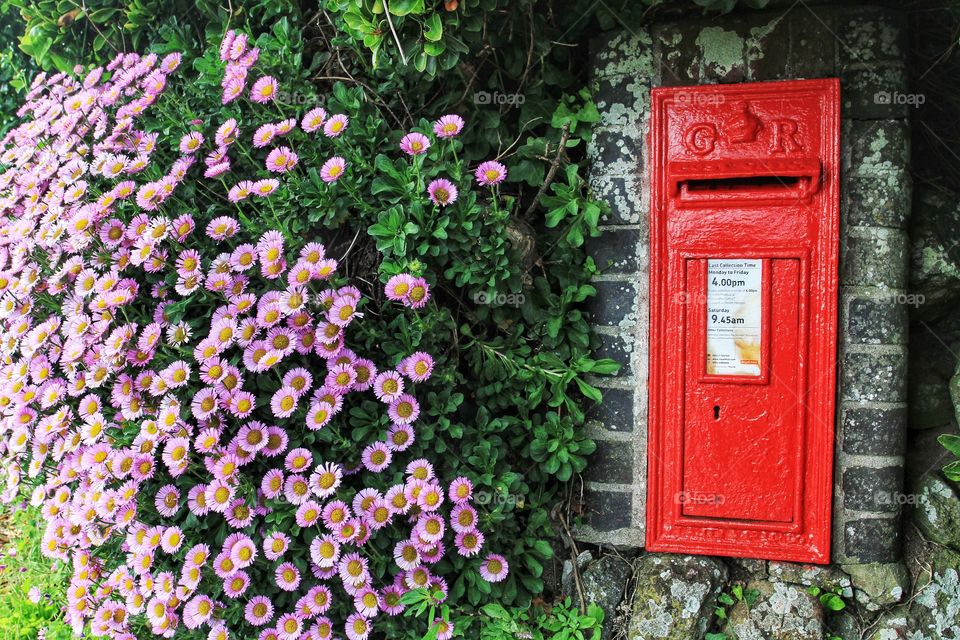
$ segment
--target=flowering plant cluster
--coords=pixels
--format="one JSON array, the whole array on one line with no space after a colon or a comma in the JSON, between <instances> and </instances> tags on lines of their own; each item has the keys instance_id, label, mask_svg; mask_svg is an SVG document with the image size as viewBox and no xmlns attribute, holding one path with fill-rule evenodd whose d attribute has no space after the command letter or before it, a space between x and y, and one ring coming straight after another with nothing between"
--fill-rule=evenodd
<instances>
[{"instance_id":1,"label":"flowering plant cluster","mask_svg":"<svg viewBox=\"0 0 960 640\"><path fill-rule=\"evenodd\" d=\"M422 309L432 298L430 283L413 273L397 273L387 280L381 309L344 277L323 244L262 225L274 212L271 200L286 177L303 169L300 150L334 140L350 126L349 117L315 107L296 117L269 118L280 83L258 69L259 50L242 34L229 31L220 46L222 104L247 105L246 115L217 122L188 121L192 129L171 141L143 125L147 113L171 108L163 100L182 63L180 55L119 55L103 68L37 77L17 115L26 120L4 137L0 150L0 448L7 503L26 493L45 517L44 553L71 566L67 617L74 629L126 640L145 635L276 640L367 638L382 618L404 613L408 593L421 589L436 604L447 599L448 585L435 568L455 554L490 584L507 577L507 559L485 551L470 478L442 481L430 460L406 453L417 438L422 406L412 391L432 376L435 362L427 352L360 354L353 349L352 334L363 329L364 315ZM348 442L338 427L358 395L374 400L369 442ZM438 208L457 201L457 183L438 176L422 189ZM323 182L331 186L350 171L347 158L333 154L318 169ZM476 168L476 183L493 188L506 177L506 167L492 160ZM400 142L402 152L417 158L432 145L426 134L411 131ZM452 114L433 123L437 141L457 136L465 122ZM453 622L443 616L427 622L438 640L453 636ZM201 189L220 205L197 212L190 197ZM241 180L233 172L240 162L258 169ZM176 159L165 164L157 152L168 144ZM341 459L344 442L356 456Z\"/></svg>"}]
</instances>

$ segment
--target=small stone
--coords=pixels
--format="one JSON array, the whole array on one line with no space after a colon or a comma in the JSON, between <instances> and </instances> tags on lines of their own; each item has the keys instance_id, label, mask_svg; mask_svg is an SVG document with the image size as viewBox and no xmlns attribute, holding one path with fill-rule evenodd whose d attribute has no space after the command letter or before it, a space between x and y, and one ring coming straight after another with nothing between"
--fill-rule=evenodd
<instances>
[{"instance_id":1,"label":"small stone","mask_svg":"<svg viewBox=\"0 0 960 640\"><path fill-rule=\"evenodd\" d=\"M610 554L603 557L587 566L582 575L582 584L586 601L602 608L605 612L602 637L613 637L616 611L622 599L631 570L630 564L619 556Z\"/></svg>"},{"instance_id":2,"label":"small stone","mask_svg":"<svg viewBox=\"0 0 960 640\"><path fill-rule=\"evenodd\" d=\"M903 601L910 588L910 577L904 564L898 563L875 563L842 565L843 570L849 575L854 588L854 594L857 601L869 611L875 611Z\"/></svg>"},{"instance_id":3,"label":"small stone","mask_svg":"<svg viewBox=\"0 0 960 640\"><path fill-rule=\"evenodd\" d=\"M908 638L908 632L915 629L915 623L909 611L906 607L897 607L889 611L884 612L871 626L871 633L865 640L900 640L904 638Z\"/></svg>"},{"instance_id":4,"label":"small stone","mask_svg":"<svg viewBox=\"0 0 960 640\"><path fill-rule=\"evenodd\" d=\"M571 560L564 560L561 578L561 594L564 598L576 596L576 590L573 573L573 564ZM588 550L580 553L577 558L577 569L582 573L587 564L593 560L593 554Z\"/></svg>"},{"instance_id":5,"label":"small stone","mask_svg":"<svg viewBox=\"0 0 960 640\"><path fill-rule=\"evenodd\" d=\"M756 589L761 595L751 607L742 601L737 603L730 612L727 634L735 636L739 640L822 640L824 615L823 610L817 599L808 593L805 587L792 585L783 582L755 581L748 583L747 590Z\"/></svg>"},{"instance_id":6,"label":"small stone","mask_svg":"<svg viewBox=\"0 0 960 640\"><path fill-rule=\"evenodd\" d=\"M929 583L919 590L911 606L911 611L916 619L916 630L908 637L912 640L916 638L944 639L960 637L960 576L956 567L950 567L940 571L934 570Z\"/></svg>"},{"instance_id":7,"label":"small stone","mask_svg":"<svg viewBox=\"0 0 960 640\"><path fill-rule=\"evenodd\" d=\"M836 613L830 617L827 623L828 627L826 637L836 636L842 640L861 640L861 628L856 616L847 611L842 611Z\"/></svg>"},{"instance_id":8,"label":"small stone","mask_svg":"<svg viewBox=\"0 0 960 640\"><path fill-rule=\"evenodd\" d=\"M763 560L747 558L730 558L730 564L741 569L745 573L752 578L765 578L767 574L768 565L767 561Z\"/></svg>"},{"instance_id":9,"label":"small stone","mask_svg":"<svg viewBox=\"0 0 960 640\"><path fill-rule=\"evenodd\" d=\"M955 249L954 239L960 234L960 197L953 195L948 196L931 188L918 186L911 217L911 249L910 287L912 291L923 296L923 303L918 310L926 322L942 317L952 317L955 313L957 303L960 299L960 255Z\"/></svg>"},{"instance_id":10,"label":"small stone","mask_svg":"<svg viewBox=\"0 0 960 640\"><path fill-rule=\"evenodd\" d=\"M636 586L627 638L631 640L665 639L670 640L698 640L703 637L712 618L717 598L727 576L727 567L717 560L705 557L662 554L649 554L640 559L635 572Z\"/></svg>"},{"instance_id":11,"label":"small stone","mask_svg":"<svg viewBox=\"0 0 960 640\"><path fill-rule=\"evenodd\" d=\"M843 597L853 597L850 578L834 566L829 566L772 561L768 565L768 572L771 579L808 587L815 586L827 590L839 589Z\"/></svg>"},{"instance_id":12,"label":"small stone","mask_svg":"<svg viewBox=\"0 0 960 640\"><path fill-rule=\"evenodd\" d=\"M914 514L914 521L920 529L930 540L960 550L960 498L953 486L939 474L930 473L921 480L917 490L916 507Z\"/></svg>"}]
</instances>

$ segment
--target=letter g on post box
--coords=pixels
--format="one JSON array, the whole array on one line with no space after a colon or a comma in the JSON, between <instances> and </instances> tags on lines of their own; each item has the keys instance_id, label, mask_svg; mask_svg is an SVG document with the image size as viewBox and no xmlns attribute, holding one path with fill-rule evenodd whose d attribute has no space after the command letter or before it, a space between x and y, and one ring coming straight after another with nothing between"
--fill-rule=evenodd
<instances>
[{"instance_id":1,"label":"letter g on post box","mask_svg":"<svg viewBox=\"0 0 960 640\"><path fill-rule=\"evenodd\" d=\"M714 86L658 88L652 90L651 139L651 189L650 334L647 541L649 550L825 563L829 562L835 396L839 215L839 82L830 79Z\"/></svg>"}]
</instances>

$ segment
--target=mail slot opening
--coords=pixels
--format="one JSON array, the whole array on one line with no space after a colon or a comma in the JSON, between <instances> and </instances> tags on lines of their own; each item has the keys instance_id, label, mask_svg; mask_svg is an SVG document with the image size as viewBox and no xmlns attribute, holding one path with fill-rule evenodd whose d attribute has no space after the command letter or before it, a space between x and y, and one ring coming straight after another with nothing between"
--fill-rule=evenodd
<instances>
[{"instance_id":1,"label":"mail slot opening","mask_svg":"<svg viewBox=\"0 0 960 640\"><path fill-rule=\"evenodd\" d=\"M688 180L680 185L686 185L686 189L691 192L747 190L752 191L765 191L770 192L799 189L801 182L805 182L809 179L796 176L784 176L772 175L766 176L719 178Z\"/></svg>"},{"instance_id":2,"label":"mail slot opening","mask_svg":"<svg viewBox=\"0 0 960 640\"><path fill-rule=\"evenodd\" d=\"M756 176L738 176L686 179L678 181L679 197L680 202L696 204L707 204L721 202L749 202L762 203L774 200L805 200L816 190L818 180L812 175L790 175L776 174Z\"/></svg>"}]
</instances>

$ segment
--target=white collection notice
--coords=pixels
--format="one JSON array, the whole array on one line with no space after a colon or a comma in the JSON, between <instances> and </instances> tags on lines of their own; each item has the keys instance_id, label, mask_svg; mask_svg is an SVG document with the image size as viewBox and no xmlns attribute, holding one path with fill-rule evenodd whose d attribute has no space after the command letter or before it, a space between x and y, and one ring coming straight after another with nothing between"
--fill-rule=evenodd
<instances>
[{"instance_id":1,"label":"white collection notice","mask_svg":"<svg viewBox=\"0 0 960 640\"><path fill-rule=\"evenodd\" d=\"M726 259L709 259L708 263L706 335L706 366L709 375L761 376L762 272L762 260Z\"/></svg>"}]
</instances>

